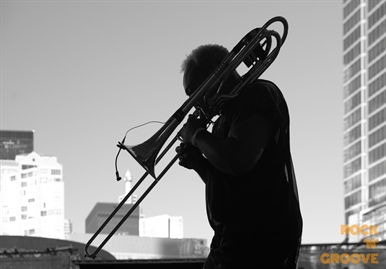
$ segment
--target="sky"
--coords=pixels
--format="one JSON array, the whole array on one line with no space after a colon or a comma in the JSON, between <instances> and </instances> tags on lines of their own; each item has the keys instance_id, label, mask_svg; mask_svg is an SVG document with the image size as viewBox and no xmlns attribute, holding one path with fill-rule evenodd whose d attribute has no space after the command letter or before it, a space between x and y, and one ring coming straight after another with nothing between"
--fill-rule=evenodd
<instances>
[{"instance_id":1,"label":"sky","mask_svg":"<svg viewBox=\"0 0 386 269\"><path fill-rule=\"evenodd\" d=\"M0 128L4 130L35 130L35 151L43 155L56 156L62 165L65 184L65 217L71 220L75 233L85 233L85 219L97 202L118 202L118 196L124 194L124 182L116 182L114 161L118 150L116 145L130 128L151 121L165 122L186 100L182 84L181 62L198 45L218 43L231 50L243 36L275 16L284 16L289 24L288 36L276 60L261 77L275 82L281 89L289 106L291 121L291 146L304 222L303 243L336 243L345 240L340 233L340 225L344 224L342 156L343 138L342 115L342 0L274 1L29 1L3 1L1 3L0 80ZM175 164L140 205L146 217L164 214L183 217L185 237L210 239L213 235L206 218L204 185L195 173ZM134 184L145 172L127 152L121 152L118 159L118 169L122 177L129 168ZM155 123L130 131L127 135L125 144L134 145L142 143L155 133L162 125ZM174 148L163 158L167 163L174 155ZM282 33L281 24L274 24L269 28ZM147 185L142 185L136 193L140 195ZM149 176L146 181L151 183L153 179Z\"/></svg>"}]
</instances>

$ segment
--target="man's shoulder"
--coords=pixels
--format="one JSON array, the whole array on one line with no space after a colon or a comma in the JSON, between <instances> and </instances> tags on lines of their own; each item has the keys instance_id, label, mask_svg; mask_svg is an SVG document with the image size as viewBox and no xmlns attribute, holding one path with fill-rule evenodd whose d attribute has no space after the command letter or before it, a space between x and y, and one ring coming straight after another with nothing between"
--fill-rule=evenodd
<instances>
[{"instance_id":1,"label":"man's shoulder","mask_svg":"<svg viewBox=\"0 0 386 269\"><path fill-rule=\"evenodd\" d=\"M253 82L249 84L245 87L247 90L251 90L255 89L256 90L258 89L268 91L280 91L279 87L274 83L271 81L263 79L258 79Z\"/></svg>"},{"instance_id":2,"label":"man's shoulder","mask_svg":"<svg viewBox=\"0 0 386 269\"><path fill-rule=\"evenodd\" d=\"M253 98L251 99L260 98L270 98L275 97L276 100L279 96L282 96L280 89L272 82L268 80L265 80L259 79L244 87L242 91L243 98Z\"/></svg>"}]
</instances>

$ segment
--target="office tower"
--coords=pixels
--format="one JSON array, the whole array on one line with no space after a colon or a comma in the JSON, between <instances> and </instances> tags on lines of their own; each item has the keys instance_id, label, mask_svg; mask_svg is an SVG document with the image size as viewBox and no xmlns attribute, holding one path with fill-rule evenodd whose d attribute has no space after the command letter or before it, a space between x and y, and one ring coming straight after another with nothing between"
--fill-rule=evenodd
<instances>
[{"instance_id":1,"label":"office tower","mask_svg":"<svg viewBox=\"0 0 386 269\"><path fill-rule=\"evenodd\" d=\"M344 74L343 78L344 130L344 165L343 169L344 183L344 190L345 218L346 224L353 225L367 224L372 225L378 225L377 234L370 235L373 239L386 240L386 0L343 0L343 50ZM363 235L359 234L358 236L349 236L350 241L354 242L363 239Z\"/></svg>"},{"instance_id":2,"label":"office tower","mask_svg":"<svg viewBox=\"0 0 386 269\"><path fill-rule=\"evenodd\" d=\"M33 236L64 239L64 191L63 172L62 165L58 163L57 158L49 156L42 156L34 152L23 155L17 155L15 160L0 160L0 230L0 235L12 235Z\"/></svg>"},{"instance_id":3,"label":"office tower","mask_svg":"<svg viewBox=\"0 0 386 269\"><path fill-rule=\"evenodd\" d=\"M34 149L34 131L18 131L4 130L0 130L0 160L15 160L16 155L23 154L31 153Z\"/></svg>"}]
</instances>

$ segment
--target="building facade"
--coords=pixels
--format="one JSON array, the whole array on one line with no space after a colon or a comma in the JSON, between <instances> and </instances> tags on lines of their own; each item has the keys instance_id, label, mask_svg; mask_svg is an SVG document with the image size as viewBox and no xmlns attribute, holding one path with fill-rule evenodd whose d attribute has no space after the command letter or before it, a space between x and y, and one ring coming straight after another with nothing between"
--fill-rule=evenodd
<instances>
[{"instance_id":1,"label":"building facade","mask_svg":"<svg viewBox=\"0 0 386 269\"><path fill-rule=\"evenodd\" d=\"M180 216L175 217L171 216L164 214L166 215L153 216L155 217L140 218L140 228L139 232L141 237L149 237L170 238L176 238L183 239L183 218Z\"/></svg>"},{"instance_id":2,"label":"building facade","mask_svg":"<svg viewBox=\"0 0 386 269\"><path fill-rule=\"evenodd\" d=\"M95 233L102 225L106 220L113 212L117 207L118 203L106 203L98 202L91 211L87 217L85 222L86 226L86 233ZM140 210L138 206L127 219L119 228L116 232L116 234L123 235L128 235L139 236L139 226ZM127 204L125 203L116 213L106 225L104 229L101 232L101 234L108 234L112 232L112 231L124 217L128 211L132 208L133 204Z\"/></svg>"},{"instance_id":3,"label":"building facade","mask_svg":"<svg viewBox=\"0 0 386 269\"><path fill-rule=\"evenodd\" d=\"M11 235L32 236L63 239L65 238L64 199L64 193L63 170L62 165L58 163L57 158L49 156L42 156L34 152L24 155L17 155L14 160L0 160L0 231L0 235Z\"/></svg>"},{"instance_id":4,"label":"building facade","mask_svg":"<svg viewBox=\"0 0 386 269\"><path fill-rule=\"evenodd\" d=\"M68 219L64 219L64 234L66 239L70 237L70 236L73 231L73 227L72 222Z\"/></svg>"},{"instance_id":5,"label":"building facade","mask_svg":"<svg viewBox=\"0 0 386 269\"><path fill-rule=\"evenodd\" d=\"M343 173L344 195L345 220L348 225L358 224L378 225L378 234L371 236L380 240L386 240L386 0L343 0L343 110L344 114L343 119L344 140L343 157ZM359 236L357 237L349 237L350 241L357 241L364 238Z\"/></svg>"}]
</instances>

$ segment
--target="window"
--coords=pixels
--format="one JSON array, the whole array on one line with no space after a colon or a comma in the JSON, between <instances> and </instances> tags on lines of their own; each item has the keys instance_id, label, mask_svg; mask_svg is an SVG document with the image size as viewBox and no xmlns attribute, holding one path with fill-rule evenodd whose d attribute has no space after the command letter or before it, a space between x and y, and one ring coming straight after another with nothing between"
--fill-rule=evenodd
<instances>
[{"instance_id":1,"label":"window","mask_svg":"<svg viewBox=\"0 0 386 269\"><path fill-rule=\"evenodd\" d=\"M356 140L360 138L361 134L361 125L356 126L356 127L349 131L344 134L344 146L346 146L350 144Z\"/></svg>"},{"instance_id":2,"label":"window","mask_svg":"<svg viewBox=\"0 0 386 269\"><path fill-rule=\"evenodd\" d=\"M346 85L344 87L344 98L348 97L350 95L360 88L361 84L361 76L360 74L356 76L355 79L354 79Z\"/></svg>"},{"instance_id":3,"label":"window","mask_svg":"<svg viewBox=\"0 0 386 269\"><path fill-rule=\"evenodd\" d=\"M371 46L379 37L383 35L386 27L386 20L385 20L382 22L376 27L368 34L368 46Z\"/></svg>"},{"instance_id":4,"label":"window","mask_svg":"<svg viewBox=\"0 0 386 269\"><path fill-rule=\"evenodd\" d=\"M369 132L370 131L380 125L384 122L386 121L386 107L384 108L369 118L368 123Z\"/></svg>"},{"instance_id":5,"label":"window","mask_svg":"<svg viewBox=\"0 0 386 269\"><path fill-rule=\"evenodd\" d=\"M345 194L350 192L360 187L361 187L361 174L357 175L344 182L344 186Z\"/></svg>"},{"instance_id":6,"label":"window","mask_svg":"<svg viewBox=\"0 0 386 269\"><path fill-rule=\"evenodd\" d=\"M378 177L382 175L386 174L386 161L384 161L374 166L369 169L369 181L372 181Z\"/></svg>"},{"instance_id":7,"label":"window","mask_svg":"<svg viewBox=\"0 0 386 269\"><path fill-rule=\"evenodd\" d=\"M377 78L372 82L370 83L369 88L369 98L381 89L386 85L386 71L385 73Z\"/></svg>"},{"instance_id":8,"label":"window","mask_svg":"<svg viewBox=\"0 0 386 269\"><path fill-rule=\"evenodd\" d=\"M351 111L361 103L361 93L360 91L357 93L349 99L344 103L344 114L346 114Z\"/></svg>"},{"instance_id":9,"label":"window","mask_svg":"<svg viewBox=\"0 0 386 269\"><path fill-rule=\"evenodd\" d=\"M352 159L361 154L361 141L358 141L358 142L352 145L348 148L344 150L344 162L346 162Z\"/></svg>"},{"instance_id":10,"label":"window","mask_svg":"<svg viewBox=\"0 0 386 269\"><path fill-rule=\"evenodd\" d=\"M357 123L361 120L361 107L359 107L356 111L352 113L348 116L344 118L344 130L346 130L348 129Z\"/></svg>"},{"instance_id":11,"label":"window","mask_svg":"<svg viewBox=\"0 0 386 269\"><path fill-rule=\"evenodd\" d=\"M48 174L48 169L40 169L40 174L45 175L43 174Z\"/></svg>"},{"instance_id":12,"label":"window","mask_svg":"<svg viewBox=\"0 0 386 269\"><path fill-rule=\"evenodd\" d=\"M343 30L344 34L345 34L351 30L360 20L360 9L358 9L358 11L352 15L344 24L344 28L343 26L344 32Z\"/></svg>"},{"instance_id":13,"label":"window","mask_svg":"<svg viewBox=\"0 0 386 269\"><path fill-rule=\"evenodd\" d=\"M386 65L386 55L383 56L383 57L379 59L375 62L369 67L368 78L370 80L375 76L380 73L385 69ZM386 28L386 25L385 26Z\"/></svg>"},{"instance_id":14,"label":"window","mask_svg":"<svg viewBox=\"0 0 386 269\"><path fill-rule=\"evenodd\" d=\"M370 100L369 103L368 109L369 113L371 113L379 108L385 104L386 104L386 89L379 94Z\"/></svg>"},{"instance_id":15,"label":"window","mask_svg":"<svg viewBox=\"0 0 386 269\"><path fill-rule=\"evenodd\" d=\"M361 159L360 157L355 160L351 162L344 166L344 178L346 178L350 176L361 169Z\"/></svg>"},{"instance_id":16,"label":"window","mask_svg":"<svg viewBox=\"0 0 386 269\"><path fill-rule=\"evenodd\" d=\"M369 186L369 195L370 199L369 203L371 206L382 203L386 198L386 178L385 178Z\"/></svg>"},{"instance_id":17,"label":"window","mask_svg":"<svg viewBox=\"0 0 386 269\"><path fill-rule=\"evenodd\" d=\"M348 208L361 202L361 192L360 190L346 197L345 198L345 209L349 209Z\"/></svg>"},{"instance_id":18,"label":"window","mask_svg":"<svg viewBox=\"0 0 386 269\"><path fill-rule=\"evenodd\" d=\"M378 143L386 138L386 125L384 125L384 126L379 129L378 129L369 136L369 147L371 147Z\"/></svg>"},{"instance_id":19,"label":"window","mask_svg":"<svg viewBox=\"0 0 386 269\"><path fill-rule=\"evenodd\" d=\"M343 44L344 50L348 49L348 48L358 40L359 40L361 33L361 31L360 24L353 32L344 39Z\"/></svg>"},{"instance_id":20,"label":"window","mask_svg":"<svg viewBox=\"0 0 386 269\"><path fill-rule=\"evenodd\" d=\"M51 171L51 175L61 175L61 170L57 169L52 169Z\"/></svg>"},{"instance_id":21,"label":"window","mask_svg":"<svg viewBox=\"0 0 386 269\"><path fill-rule=\"evenodd\" d=\"M37 167L35 166L37 165L22 165L22 170L33 168Z\"/></svg>"},{"instance_id":22,"label":"window","mask_svg":"<svg viewBox=\"0 0 386 269\"><path fill-rule=\"evenodd\" d=\"M344 18L345 18L356 8L360 5L360 1L352 1L344 7L343 14Z\"/></svg>"},{"instance_id":23,"label":"window","mask_svg":"<svg viewBox=\"0 0 386 269\"><path fill-rule=\"evenodd\" d=\"M377 9L368 19L368 28L370 28L378 22L384 15L386 11L386 2L378 8Z\"/></svg>"}]
</instances>

